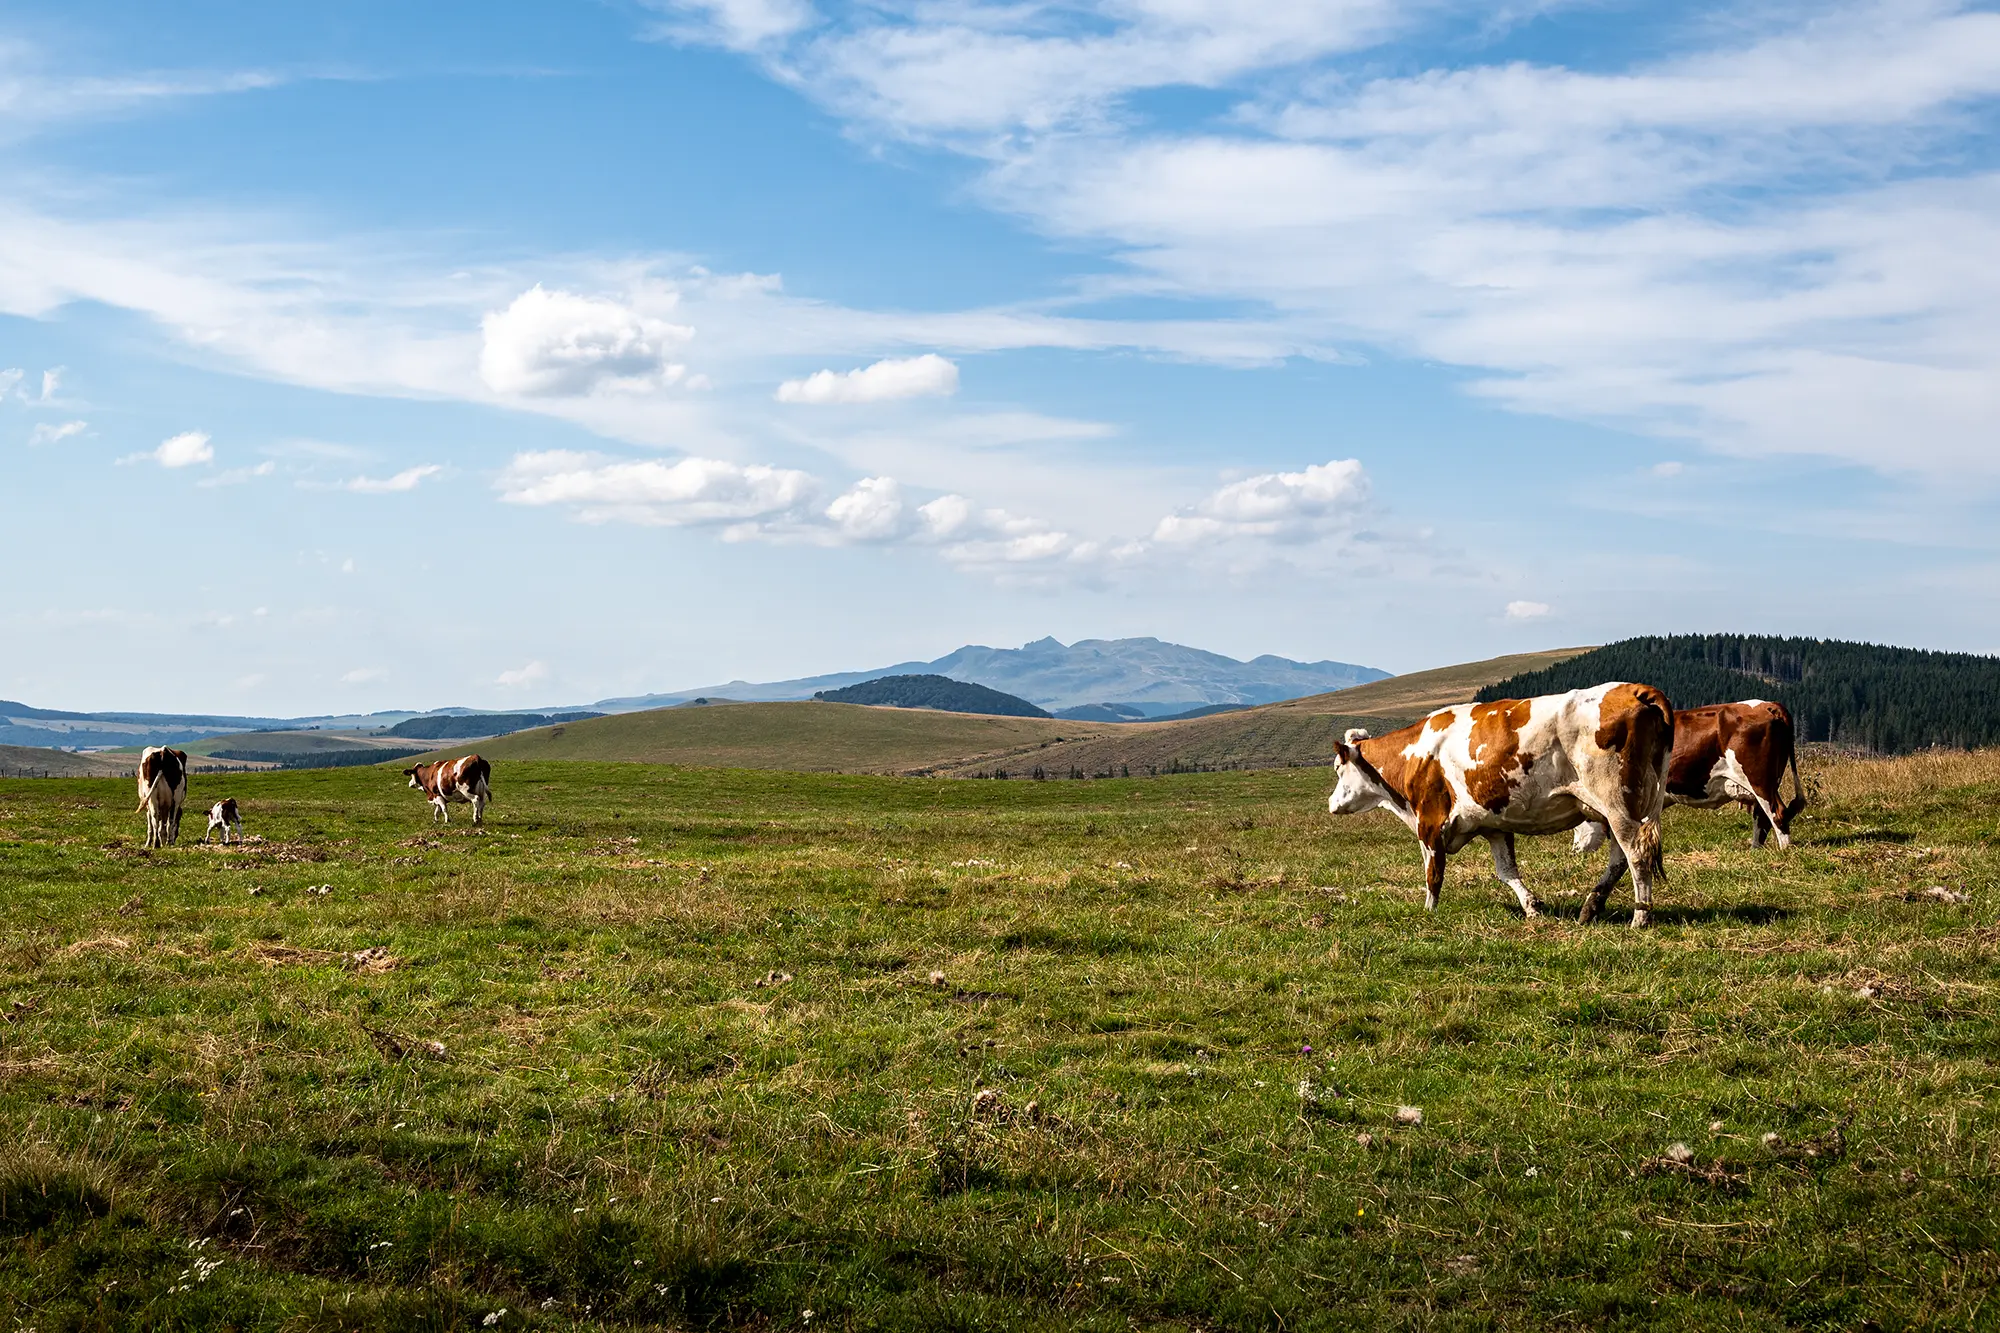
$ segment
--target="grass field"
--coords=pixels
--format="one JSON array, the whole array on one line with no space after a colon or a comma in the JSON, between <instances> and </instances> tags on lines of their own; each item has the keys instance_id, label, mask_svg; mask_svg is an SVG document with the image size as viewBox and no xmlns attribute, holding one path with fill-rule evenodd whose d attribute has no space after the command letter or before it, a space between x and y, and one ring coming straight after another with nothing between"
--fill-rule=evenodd
<instances>
[{"instance_id":1,"label":"grass field","mask_svg":"<svg viewBox=\"0 0 2000 1333\"><path fill-rule=\"evenodd\" d=\"M0 782L0 1306L12 1328L747 1328L759 1329L1962 1328L1996 1324L1999 755L1811 767L1818 798L1789 854L1749 851L1743 817L1674 810L1657 927L1522 921L1471 851L1455 859L1440 912L1423 914L1415 845L1387 816L1330 820L1324 772L1283 770L1105 782L968 782L568 764L499 764L488 825L437 828L394 772L349 769L196 779L192 802L236 794L256 844L141 853L128 781ZM1558 838L1524 846L1524 872L1546 900L1573 915L1591 874Z\"/></svg>"}]
</instances>

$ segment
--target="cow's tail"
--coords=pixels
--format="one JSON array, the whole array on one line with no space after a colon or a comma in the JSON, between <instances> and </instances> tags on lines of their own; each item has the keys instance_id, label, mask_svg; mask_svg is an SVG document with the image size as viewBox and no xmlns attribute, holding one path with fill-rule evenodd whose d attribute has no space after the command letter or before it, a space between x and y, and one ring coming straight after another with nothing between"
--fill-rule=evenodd
<instances>
[{"instance_id":1,"label":"cow's tail","mask_svg":"<svg viewBox=\"0 0 2000 1333\"><path fill-rule=\"evenodd\" d=\"M149 782L140 797L139 803L134 813L144 813L153 803L154 795L159 785L165 778L164 773L159 773Z\"/></svg>"},{"instance_id":2,"label":"cow's tail","mask_svg":"<svg viewBox=\"0 0 2000 1333\"><path fill-rule=\"evenodd\" d=\"M1796 741L1788 735L1788 748L1787 763L1795 790L1795 797L1784 806L1784 827L1788 832L1791 821L1807 806L1807 798L1798 765Z\"/></svg>"},{"instance_id":3,"label":"cow's tail","mask_svg":"<svg viewBox=\"0 0 2000 1333\"><path fill-rule=\"evenodd\" d=\"M475 776L473 785L476 792L485 804L491 804L493 800L489 782L490 768L483 761Z\"/></svg>"},{"instance_id":4,"label":"cow's tail","mask_svg":"<svg viewBox=\"0 0 2000 1333\"><path fill-rule=\"evenodd\" d=\"M1644 866L1649 879L1665 879L1661 820L1656 817L1649 817L1640 821L1634 834L1632 851L1634 866Z\"/></svg>"}]
</instances>

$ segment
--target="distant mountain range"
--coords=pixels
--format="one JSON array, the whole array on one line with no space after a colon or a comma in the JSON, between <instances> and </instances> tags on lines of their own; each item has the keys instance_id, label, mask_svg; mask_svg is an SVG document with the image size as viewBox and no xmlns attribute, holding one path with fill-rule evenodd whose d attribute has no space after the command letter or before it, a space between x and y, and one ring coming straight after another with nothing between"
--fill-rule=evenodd
<instances>
[{"instance_id":1,"label":"distant mountain range","mask_svg":"<svg viewBox=\"0 0 2000 1333\"><path fill-rule=\"evenodd\" d=\"M1321 693L1387 678L1390 673L1366 666L1330 661L1304 663L1268 654L1243 662L1223 655L1149 638L1085 640L1067 646L1050 636L1013 650L970 645L929 662L909 661L875 669L764 683L736 681L699 689L599 701L590 707L610 713L668 706L702 697L754 702L798 700L884 676L928 674L945 676L1016 695L1052 712L1092 705L1125 705L1150 718L1210 705L1256 705Z\"/></svg>"},{"instance_id":2,"label":"distant mountain range","mask_svg":"<svg viewBox=\"0 0 2000 1333\"><path fill-rule=\"evenodd\" d=\"M1160 718L1203 707L1256 705L1327 692L1386 678L1390 674L1370 667L1331 661L1305 663L1267 654L1246 662L1153 638L1086 640L1066 646L1051 636L1012 650L970 644L931 662L904 662L875 669L764 683L737 681L711 687L536 709L534 714L634 712L715 698L752 702L806 700L820 693L891 675L938 675L1019 696L1053 713L1081 709L1083 717ZM0 699L0 745L88 748L187 743L209 737L259 731L328 730L384 735L415 719L462 718L474 720L445 729L458 736L516 730L522 713L456 708L282 718L229 715L59 711ZM432 727L420 725L415 734L434 735Z\"/></svg>"}]
</instances>

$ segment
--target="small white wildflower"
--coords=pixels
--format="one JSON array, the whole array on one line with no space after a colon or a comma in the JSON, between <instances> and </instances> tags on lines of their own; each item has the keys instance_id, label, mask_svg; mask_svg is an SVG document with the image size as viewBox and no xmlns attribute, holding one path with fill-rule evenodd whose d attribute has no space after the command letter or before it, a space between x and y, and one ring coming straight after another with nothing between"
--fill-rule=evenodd
<instances>
[{"instance_id":1,"label":"small white wildflower","mask_svg":"<svg viewBox=\"0 0 2000 1333\"><path fill-rule=\"evenodd\" d=\"M1767 1132L1761 1138L1760 1143L1767 1149L1774 1149L1782 1145L1782 1136L1775 1132Z\"/></svg>"},{"instance_id":2,"label":"small white wildflower","mask_svg":"<svg viewBox=\"0 0 2000 1333\"><path fill-rule=\"evenodd\" d=\"M1396 1123L1406 1125L1421 1125L1423 1121L1423 1112L1421 1108L1407 1105L1398 1107L1393 1117Z\"/></svg>"},{"instance_id":3,"label":"small white wildflower","mask_svg":"<svg viewBox=\"0 0 2000 1333\"><path fill-rule=\"evenodd\" d=\"M505 1306L498 1310L484 1316L481 1324L485 1327L492 1327L500 1323L502 1319L509 1311Z\"/></svg>"},{"instance_id":4,"label":"small white wildflower","mask_svg":"<svg viewBox=\"0 0 2000 1333\"><path fill-rule=\"evenodd\" d=\"M1524 1178L1537 1178L1540 1174L1539 1167L1531 1165L1524 1170Z\"/></svg>"}]
</instances>

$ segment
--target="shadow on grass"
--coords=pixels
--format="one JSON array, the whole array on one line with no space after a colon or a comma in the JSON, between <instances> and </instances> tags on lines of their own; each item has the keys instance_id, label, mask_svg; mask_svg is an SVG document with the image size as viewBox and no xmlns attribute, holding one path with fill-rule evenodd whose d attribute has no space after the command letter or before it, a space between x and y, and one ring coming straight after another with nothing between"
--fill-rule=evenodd
<instances>
[{"instance_id":1,"label":"shadow on grass","mask_svg":"<svg viewBox=\"0 0 2000 1333\"><path fill-rule=\"evenodd\" d=\"M1760 904L1717 904L1705 906L1686 906L1656 904L1652 910L1652 919L1657 924L1721 924L1766 925L1782 922L1795 915L1792 909ZM1629 911L1623 915L1623 921L1629 923L1630 915Z\"/></svg>"},{"instance_id":2,"label":"shadow on grass","mask_svg":"<svg viewBox=\"0 0 2000 1333\"><path fill-rule=\"evenodd\" d=\"M1887 829L1868 829L1853 832L1808 838L1795 838L1795 841L1808 846L1839 847L1876 843L1905 844L1913 841L1913 834Z\"/></svg>"}]
</instances>

